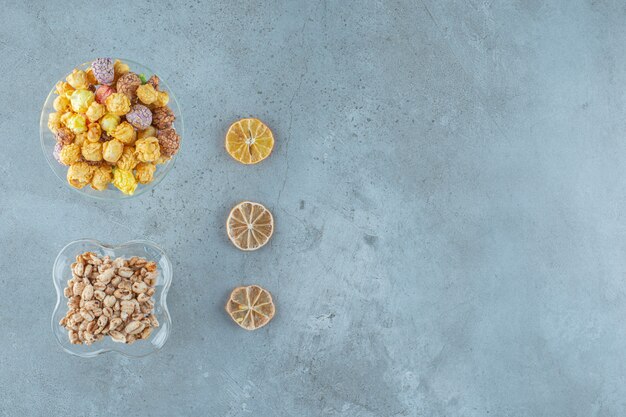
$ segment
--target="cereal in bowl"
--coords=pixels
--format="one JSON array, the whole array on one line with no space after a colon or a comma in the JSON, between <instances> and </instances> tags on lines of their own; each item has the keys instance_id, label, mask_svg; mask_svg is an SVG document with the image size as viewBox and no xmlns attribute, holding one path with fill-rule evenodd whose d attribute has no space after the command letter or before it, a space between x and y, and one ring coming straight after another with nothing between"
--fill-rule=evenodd
<instances>
[{"instance_id":1,"label":"cereal in bowl","mask_svg":"<svg viewBox=\"0 0 626 417\"><path fill-rule=\"evenodd\" d=\"M148 339L154 327L160 326L153 312L154 306L153 296L158 275L157 265L139 257L112 259L108 256L101 257L92 252L86 252L76 257L76 262L71 265L72 277L67 283L64 294L67 299L68 311L59 324L68 330L68 336L71 343L91 345L107 336L116 342L129 344L141 339Z\"/></svg>"}]
</instances>

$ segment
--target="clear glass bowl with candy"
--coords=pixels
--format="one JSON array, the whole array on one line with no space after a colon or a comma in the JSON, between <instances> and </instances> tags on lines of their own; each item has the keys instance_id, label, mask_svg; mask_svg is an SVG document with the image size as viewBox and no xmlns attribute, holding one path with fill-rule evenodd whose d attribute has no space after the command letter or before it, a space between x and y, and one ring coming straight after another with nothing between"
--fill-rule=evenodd
<instances>
[{"instance_id":1,"label":"clear glass bowl with candy","mask_svg":"<svg viewBox=\"0 0 626 417\"><path fill-rule=\"evenodd\" d=\"M122 199L143 194L157 185L171 169L181 146L184 126L181 112L176 98L163 79L141 64L126 59L99 58L76 67L54 86L47 97L42 110L40 122L40 136L43 152L53 172L70 188L90 197L102 199Z\"/></svg>"}]
</instances>

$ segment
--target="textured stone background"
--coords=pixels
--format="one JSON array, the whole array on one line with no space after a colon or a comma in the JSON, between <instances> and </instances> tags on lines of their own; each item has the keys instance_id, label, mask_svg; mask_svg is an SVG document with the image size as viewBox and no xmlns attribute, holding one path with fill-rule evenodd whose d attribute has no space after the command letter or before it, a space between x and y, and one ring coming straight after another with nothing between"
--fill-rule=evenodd
<instances>
[{"instance_id":1,"label":"textured stone background","mask_svg":"<svg viewBox=\"0 0 626 417\"><path fill-rule=\"evenodd\" d=\"M8 416L488 416L614 416L626 414L625 235L626 118L625 9L620 1L408 1L216 1L122 2L113 5L51 2L5 2L0 17L0 252L0 414ZM39 111L49 88L74 65L104 54L142 61L166 79L181 101L188 129L176 168L153 193L127 202L93 202L67 190L49 169L39 148ZM172 337L162 352L139 361L111 354L88 361L69 356L56 345L48 325L55 298L49 272L56 254L69 240L88 236L113 243L144 237L161 244L175 262L175 280L169 298L174 324ZM263 202L273 211L278 226L270 245L255 253L239 253L225 238L224 221L230 207L244 198ZM278 140L272 157L256 167L239 166L223 151L223 135L233 119L255 114L272 126ZM274 292L279 313L270 325L254 334L241 331L222 311L231 287L258 282Z\"/></svg>"}]
</instances>

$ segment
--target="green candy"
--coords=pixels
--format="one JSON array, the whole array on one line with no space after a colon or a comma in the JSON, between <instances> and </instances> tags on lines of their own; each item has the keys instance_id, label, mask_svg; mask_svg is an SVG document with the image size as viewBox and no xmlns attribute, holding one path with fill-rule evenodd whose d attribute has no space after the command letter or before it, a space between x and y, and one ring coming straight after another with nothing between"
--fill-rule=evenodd
<instances>
[{"instance_id":1,"label":"green candy","mask_svg":"<svg viewBox=\"0 0 626 417\"><path fill-rule=\"evenodd\" d=\"M142 84L146 84L147 80L145 74L141 73L140 75L139 73L139 77L142 83Z\"/></svg>"}]
</instances>

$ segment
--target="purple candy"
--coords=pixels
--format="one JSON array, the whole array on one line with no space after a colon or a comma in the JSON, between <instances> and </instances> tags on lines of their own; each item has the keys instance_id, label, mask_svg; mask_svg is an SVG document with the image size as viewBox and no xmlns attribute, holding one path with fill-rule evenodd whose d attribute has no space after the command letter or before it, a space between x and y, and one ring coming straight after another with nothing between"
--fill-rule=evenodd
<instances>
[{"instance_id":1,"label":"purple candy","mask_svg":"<svg viewBox=\"0 0 626 417\"><path fill-rule=\"evenodd\" d=\"M147 107L140 104L137 104L132 107L130 112L126 114L126 120L136 128L142 130L147 128L151 125L152 121L152 113Z\"/></svg>"},{"instance_id":2,"label":"purple candy","mask_svg":"<svg viewBox=\"0 0 626 417\"><path fill-rule=\"evenodd\" d=\"M92 62L91 66L95 77L100 84L104 84L109 85L113 83L114 79L114 66L112 58L97 58Z\"/></svg>"},{"instance_id":3,"label":"purple candy","mask_svg":"<svg viewBox=\"0 0 626 417\"><path fill-rule=\"evenodd\" d=\"M60 153L63 147L63 145L59 142L57 142L54 148L53 155L57 162L62 163L60 159Z\"/></svg>"}]
</instances>

